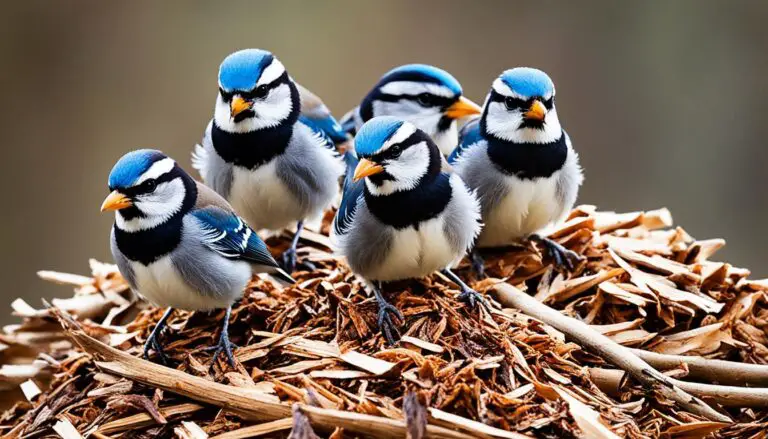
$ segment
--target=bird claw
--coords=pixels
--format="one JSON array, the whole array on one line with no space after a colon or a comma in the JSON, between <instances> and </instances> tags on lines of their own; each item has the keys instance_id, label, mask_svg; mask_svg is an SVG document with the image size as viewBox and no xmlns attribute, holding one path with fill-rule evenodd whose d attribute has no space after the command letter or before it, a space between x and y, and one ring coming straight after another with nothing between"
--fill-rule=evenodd
<instances>
[{"instance_id":1,"label":"bird claw","mask_svg":"<svg viewBox=\"0 0 768 439\"><path fill-rule=\"evenodd\" d=\"M297 259L297 253L295 248L291 247L284 251L281 257L281 268L288 273L293 273L296 267Z\"/></svg>"},{"instance_id":2,"label":"bird claw","mask_svg":"<svg viewBox=\"0 0 768 439\"><path fill-rule=\"evenodd\" d=\"M393 322L390 313L394 314L399 319L403 321L405 316L395 307L389 303L385 302L379 302L378 316L377 321L381 333L383 334L389 345L394 345L400 337L400 334ZM393 331L397 338L393 337Z\"/></svg>"},{"instance_id":3,"label":"bird claw","mask_svg":"<svg viewBox=\"0 0 768 439\"><path fill-rule=\"evenodd\" d=\"M142 355L145 360L151 361L149 354L150 349L154 349L162 364L166 366L169 364L170 359L165 353L163 348L158 339L159 334L152 333L147 339L144 345L143 351L143 355Z\"/></svg>"},{"instance_id":4,"label":"bird claw","mask_svg":"<svg viewBox=\"0 0 768 439\"><path fill-rule=\"evenodd\" d=\"M573 271L577 264L583 260L582 256L575 252L566 248L560 244L550 239L541 237L536 239L544 245L547 251L554 260L556 267L564 267L569 271Z\"/></svg>"},{"instance_id":5,"label":"bird claw","mask_svg":"<svg viewBox=\"0 0 768 439\"><path fill-rule=\"evenodd\" d=\"M297 263L297 268L298 268L303 271L309 271L311 272L316 270L317 266L313 263L307 260L303 260L303 261Z\"/></svg>"},{"instance_id":6,"label":"bird claw","mask_svg":"<svg viewBox=\"0 0 768 439\"><path fill-rule=\"evenodd\" d=\"M204 349L205 352L214 351L211 363L211 369L215 365L219 355L223 352L225 353L228 362L231 367L235 367L235 362L233 353L233 349L239 348L239 346L231 342L228 335L226 331L223 331L220 337L217 345L209 347Z\"/></svg>"},{"instance_id":7,"label":"bird claw","mask_svg":"<svg viewBox=\"0 0 768 439\"><path fill-rule=\"evenodd\" d=\"M479 304L489 312L491 311L485 299L481 294L476 291L472 289L467 289L469 290L462 291L457 297L458 300L468 305L470 309L474 310L478 304Z\"/></svg>"}]
</instances>

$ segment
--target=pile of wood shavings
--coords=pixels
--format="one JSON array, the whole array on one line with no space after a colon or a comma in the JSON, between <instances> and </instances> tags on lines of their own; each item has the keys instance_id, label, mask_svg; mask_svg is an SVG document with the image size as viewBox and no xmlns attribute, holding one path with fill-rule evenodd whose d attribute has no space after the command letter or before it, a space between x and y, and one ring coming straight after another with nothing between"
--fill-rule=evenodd
<instances>
[{"instance_id":1,"label":"pile of wood shavings","mask_svg":"<svg viewBox=\"0 0 768 439\"><path fill-rule=\"evenodd\" d=\"M504 308L488 295L493 312L470 310L456 299L457 287L441 276L387 285L385 293L404 314L399 345L388 347L376 327L376 305L341 260L330 252L326 235L307 233L300 252L319 268L312 272L297 272L298 285L284 289L266 275L255 278L232 313L230 336L238 346L234 369L222 360L211 366L211 353L203 350L217 339L222 313L175 312L162 339L176 374L166 375L163 367L139 361L143 342L163 311L132 300L130 291L114 266L91 261L92 278L41 271L42 278L76 286L74 298L52 301L52 308L36 309L19 298L13 304L14 314L24 319L21 324L8 327L0 338L0 385L9 399L20 386L24 397L0 417L0 433L10 437L213 437L227 439L251 437L314 437L309 421L323 437L386 437L389 432L406 432L412 437L440 437L450 432L461 437L763 437L768 426L768 408L760 402L701 397L736 422L732 424L709 421L685 412L650 389L644 389L557 330L518 311ZM750 271L708 259L725 243L720 239L697 241L672 223L668 210L615 215L582 205L550 236L586 257L572 274L558 273L535 247L510 248L486 256L488 278L473 284L482 292L503 281L519 287L544 303L586 323L619 344L646 352L768 365L768 281L747 280ZM660 369L676 379L705 382L683 363ZM282 238L268 241L276 252L288 242ZM361 423L343 412L372 416ZM739 383L739 376L725 377L719 383ZM460 276L473 279L468 266L462 266Z\"/></svg>"}]
</instances>

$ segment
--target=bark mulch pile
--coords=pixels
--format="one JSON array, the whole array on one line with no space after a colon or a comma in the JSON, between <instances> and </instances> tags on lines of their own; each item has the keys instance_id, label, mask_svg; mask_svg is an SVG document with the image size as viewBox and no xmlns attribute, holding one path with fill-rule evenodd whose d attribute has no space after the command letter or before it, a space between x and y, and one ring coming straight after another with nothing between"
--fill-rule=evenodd
<instances>
[{"instance_id":1,"label":"bark mulch pile","mask_svg":"<svg viewBox=\"0 0 768 439\"><path fill-rule=\"evenodd\" d=\"M749 270L709 259L725 242L719 239L697 240L673 224L668 210L618 214L581 206L550 236L585 257L571 274L554 270L548 257L532 245L485 254L488 278L477 281L466 263L457 272L487 296L491 312L480 306L473 310L457 300L458 287L440 275L387 285L384 293L404 313L398 345L388 347L376 327L376 305L361 283L331 251L326 235L307 232L301 251L318 269L294 274L299 283L285 288L265 274L255 278L231 313L230 335L237 348L235 368L222 359L211 365L211 352L204 350L216 342L224 312L174 312L161 339L170 361L166 368L151 351L152 363L141 359L142 345L163 310L136 301L114 266L91 261L92 277L41 271L42 278L76 287L74 296L38 309L18 298L11 307L22 323L6 327L0 337L0 386L6 398L20 397L0 418L0 433L6 437L124 437L240 438L251 437L500 437L504 438L717 437L765 438L768 421L768 345L767 280L749 280ZM567 324L560 326L531 317L527 309L512 309L498 286L511 285L555 310ZM602 348L643 359L663 374L659 386L644 386L632 370L606 356ZM705 402L715 415L698 415L660 390L671 383ZM599 347L587 349L588 340L569 329L572 323L589 325ZM273 238L268 243L277 252L288 243L285 238Z\"/></svg>"}]
</instances>

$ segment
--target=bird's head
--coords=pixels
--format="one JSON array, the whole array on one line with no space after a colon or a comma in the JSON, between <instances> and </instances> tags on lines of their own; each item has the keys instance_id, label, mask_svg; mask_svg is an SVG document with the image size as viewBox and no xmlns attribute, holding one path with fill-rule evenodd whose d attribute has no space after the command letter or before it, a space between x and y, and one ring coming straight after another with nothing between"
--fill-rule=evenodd
<instances>
[{"instance_id":1,"label":"bird's head","mask_svg":"<svg viewBox=\"0 0 768 439\"><path fill-rule=\"evenodd\" d=\"M178 213L182 213L190 208L196 196L194 182L173 160L157 150L144 149L126 153L114 166L109 175L108 184L111 192L102 203L101 211L115 211L117 225L120 229L131 232L148 229L163 223Z\"/></svg>"},{"instance_id":2,"label":"bird's head","mask_svg":"<svg viewBox=\"0 0 768 439\"><path fill-rule=\"evenodd\" d=\"M355 150L360 160L355 170L353 180L358 181L364 178L369 192L374 195L387 195L416 188L421 182L438 175L441 167L441 154L436 145L425 132L421 131L413 124L391 116L382 116L371 119L362 126L355 137Z\"/></svg>"},{"instance_id":3,"label":"bird's head","mask_svg":"<svg viewBox=\"0 0 768 439\"><path fill-rule=\"evenodd\" d=\"M300 112L300 96L295 84L289 76L282 63L268 51L257 49L245 49L233 53L226 57L220 66L218 79L219 88L214 117L215 122L219 128L229 132L249 132L295 122Z\"/></svg>"},{"instance_id":4,"label":"bird's head","mask_svg":"<svg viewBox=\"0 0 768 439\"><path fill-rule=\"evenodd\" d=\"M394 116L411 123L433 137L454 127L457 119L480 113L480 107L462 95L462 89L458 81L446 71L429 65L411 64L395 68L384 75L379 82L361 103L361 116L364 121L377 116Z\"/></svg>"},{"instance_id":5,"label":"bird's head","mask_svg":"<svg viewBox=\"0 0 768 439\"><path fill-rule=\"evenodd\" d=\"M495 137L506 141L524 143L549 143L558 139L562 133L555 106L555 90L554 83L546 73L538 69L521 67L505 71L494 81L486 102L482 121L485 132Z\"/></svg>"}]
</instances>

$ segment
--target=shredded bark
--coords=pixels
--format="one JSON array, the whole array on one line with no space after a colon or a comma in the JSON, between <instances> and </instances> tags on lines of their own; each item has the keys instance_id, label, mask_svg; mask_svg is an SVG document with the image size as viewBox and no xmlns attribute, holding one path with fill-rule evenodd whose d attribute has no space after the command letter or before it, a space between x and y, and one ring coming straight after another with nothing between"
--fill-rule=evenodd
<instances>
[{"instance_id":1,"label":"shredded bark","mask_svg":"<svg viewBox=\"0 0 768 439\"><path fill-rule=\"evenodd\" d=\"M230 337L237 346L235 368L220 360L213 365L207 347L215 343L224 312L174 312L161 339L174 372L196 379L194 387L142 379L151 369L142 362L122 362L117 357L105 360L97 345L74 343L86 336L136 358L163 311L136 300L114 265L91 261L91 277L42 271L43 279L76 287L74 297L53 300L50 308L37 309L19 298L11 304L21 323L6 327L0 338L0 385L7 408L0 418L0 433L6 437L209 437L325 437L386 436L398 431L411 437L681 437L760 437L768 427L768 348L768 280L749 280L749 270L709 259L726 243L719 239L696 240L674 224L667 210L618 214L581 205L550 237L585 257L571 274L556 270L540 248L528 245L485 253L488 278L478 281L465 261L456 271L482 293L504 281L627 348L667 376L659 382L673 382L735 422L715 422L688 412L655 388L648 388L558 330L517 310L505 309L488 293L491 313L480 307L472 311L457 300L457 286L438 274L428 278L387 284L385 294L406 316L399 328L402 338L396 346L388 346L376 327L376 304L340 258L331 252L327 236L330 213L319 233L306 233L299 253L318 269L294 274L299 284L285 288L265 274L255 277L232 311ZM234 405L205 393L206 382L229 386L244 400ZM288 245L286 235L267 241L276 254ZM248 411L247 398L278 410Z\"/></svg>"}]
</instances>

